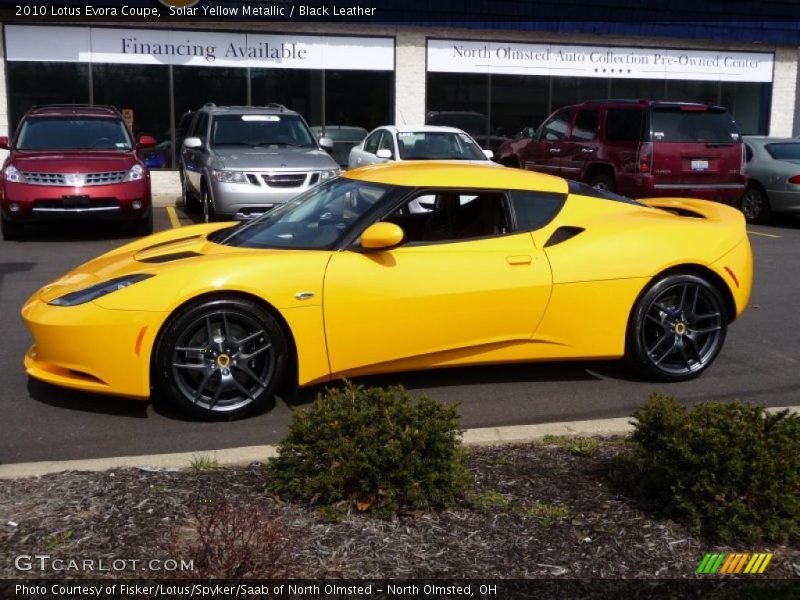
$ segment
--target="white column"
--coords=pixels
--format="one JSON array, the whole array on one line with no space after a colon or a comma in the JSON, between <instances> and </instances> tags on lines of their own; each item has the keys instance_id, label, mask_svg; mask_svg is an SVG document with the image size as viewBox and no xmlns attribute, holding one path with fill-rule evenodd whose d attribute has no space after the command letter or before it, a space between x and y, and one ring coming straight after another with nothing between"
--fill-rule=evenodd
<instances>
[{"instance_id":1,"label":"white column","mask_svg":"<svg viewBox=\"0 0 800 600\"><path fill-rule=\"evenodd\" d=\"M8 128L9 127L7 109L8 111L8 100L6 86L6 66L4 52L5 45L3 40L4 35L3 24L0 22L0 135L10 135Z\"/></svg>"},{"instance_id":2,"label":"white column","mask_svg":"<svg viewBox=\"0 0 800 600\"><path fill-rule=\"evenodd\" d=\"M793 133L795 117L797 111L796 100L798 72L798 47L780 47L776 49L769 130L769 136L791 137Z\"/></svg>"},{"instance_id":3,"label":"white column","mask_svg":"<svg viewBox=\"0 0 800 600\"><path fill-rule=\"evenodd\" d=\"M408 32L399 29L396 36L395 109L395 124L423 124L425 120L426 49L424 33Z\"/></svg>"}]
</instances>

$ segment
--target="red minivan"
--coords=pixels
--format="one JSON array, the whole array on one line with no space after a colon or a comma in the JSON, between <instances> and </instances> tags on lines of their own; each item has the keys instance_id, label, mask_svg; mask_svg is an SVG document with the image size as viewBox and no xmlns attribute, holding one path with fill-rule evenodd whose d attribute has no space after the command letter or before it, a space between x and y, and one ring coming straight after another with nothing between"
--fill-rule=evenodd
<instances>
[{"instance_id":1,"label":"red minivan","mask_svg":"<svg viewBox=\"0 0 800 600\"><path fill-rule=\"evenodd\" d=\"M32 107L22 119L12 142L5 136L0 137L0 148L11 151L0 171L0 212L3 239L19 239L24 233L25 224L37 221L62 221L69 218L123 220L131 223L138 234L150 234L153 228L150 177L139 150L156 145L153 137L143 136L135 142L119 110L108 106L70 105L49 105Z\"/></svg>"},{"instance_id":2,"label":"red minivan","mask_svg":"<svg viewBox=\"0 0 800 600\"><path fill-rule=\"evenodd\" d=\"M676 196L709 199L734 204L746 188L747 179L744 173L744 148L739 131L729 112L724 107L702 104L660 100L599 100L566 107L556 111L537 129L527 128L518 137L503 143L495 159L503 165L529 169L553 174L632 197Z\"/></svg>"}]
</instances>

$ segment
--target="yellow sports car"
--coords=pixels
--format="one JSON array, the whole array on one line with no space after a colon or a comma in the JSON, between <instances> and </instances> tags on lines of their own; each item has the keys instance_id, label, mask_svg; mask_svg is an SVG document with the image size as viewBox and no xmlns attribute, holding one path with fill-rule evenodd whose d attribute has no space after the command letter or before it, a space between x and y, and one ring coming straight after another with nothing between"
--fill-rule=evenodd
<instances>
[{"instance_id":1,"label":"yellow sports car","mask_svg":"<svg viewBox=\"0 0 800 600\"><path fill-rule=\"evenodd\" d=\"M265 408L281 383L303 386L337 378L392 371L491 363L627 357L640 371L656 379L678 381L698 375L712 363L722 348L728 324L743 312L751 292L752 258L743 216L733 208L707 201L680 199L631 200L552 176L489 165L428 162L378 165L350 171L311 190L258 219L245 224L215 223L170 230L129 243L81 266L43 287L23 306L22 315L35 340L24 360L28 374L44 381L82 390L147 399L153 391L200 418L230 418Z\"/></svg>"}]
</instances>

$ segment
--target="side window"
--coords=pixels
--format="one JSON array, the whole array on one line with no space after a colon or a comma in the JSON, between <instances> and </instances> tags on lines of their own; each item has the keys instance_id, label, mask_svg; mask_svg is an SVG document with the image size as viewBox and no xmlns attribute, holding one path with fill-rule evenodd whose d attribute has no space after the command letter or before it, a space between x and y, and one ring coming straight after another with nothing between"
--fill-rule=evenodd
<instances>
[{"instance_id":1,"label":"side window","mask_svg":"<svg viewBox=\"0 0 800 600\"><path fill-rule=\"evenodd\" d=\"M641 110L629 109L609 109L606 114L605 136L608 141L621 141L625 142L642 141L643 137L643 120L644 112Z\"/></svg>"},{"instance_id":2,"label":"side window","mask_svg":"<svg viewBox=\"0 0 800 600\"><path fill-rule=\"evenodd\" d=\"M572 127L571 139L582 141L590 141L596 139L597 128L599 120L599 112L595 109L585 109L578 112Z\"/></svg>"},{"instance_id":3,"label":"side window","mask_svg":"<svg viewBox=\"0 0 800 600\"><path fill-rule=\"evenodd\" d=\"M566 194L526 191L513 191L509 193L513 204L518 227L520 230L531 231L541 228L550 222L560 211L566 200Z\"/></svg>"},{"instance_id":4,"label":"side window","mask_svg":"<svg viewBox=\"0 0 800 600\"><path fill-rule=\"evenodd\" d=\"M364 146L364 151L373 154L377 152L379 142L383 132L383 130L379 130L370 135L366 140Z\"/></svg>"},{"instance_id":5,"label":"side window","mask_svg":"<svg viewBox=\"0 0 800 600\"><path fill-rule=\"evenodd\" d=\"M204 145L206 142L209 116L208 113L202 112L197 115L197 116L192 125L191 136L200 138Z\"/></svg>"},{"instance_id":6,"label":"side window","mask_svg":"<svg viewBox=\"0 0 800 600\"><path fill-rule=\"evenodd\" d=\"M454 241L503 235L510 230L510 223L504 194L500 192L463 192L447 190L435 193L428 191L413 198L384 220L399 225L405 231L405 243L415 243L419 244Z\"/></svg>"},{"instance_id":7,"label":"side window","mask_svg":"<svg viewBox=\"0 0 800 600\"><path fill-rule=\"evenodd\" d=\"M387 131L383 131L383 134L378 144L378 150L385 149L390 150L392 157L394 157L395 151L393 140L393 135Z\"/></svg>"},{"instance_id":8,"label":"side window","mask_svg":"<svg viewBox=\"0 0 800 600\"><path fill-rule=\"evenodd\" d=\"M564 110L559 112L543 124L540 139L550 141L556 141L565 140L567 137L570 114L570 110Z\"/></svg>"}]
</instances>

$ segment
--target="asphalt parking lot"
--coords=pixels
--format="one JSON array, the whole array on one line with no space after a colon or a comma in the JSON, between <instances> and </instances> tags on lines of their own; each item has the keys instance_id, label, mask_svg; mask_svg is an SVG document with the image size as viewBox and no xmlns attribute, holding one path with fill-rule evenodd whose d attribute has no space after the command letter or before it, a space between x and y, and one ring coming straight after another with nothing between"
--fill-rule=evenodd
<instances>
[{"instance_id":1,"label":"asphalt parking lot","mask_svg":"<svg viewBox=\"0 0 800 600\"><path fill-rule=\"evenodd\" d=\"M401 384L413 391L450 403L459 403L463 427L467 428L626 416L655 390L668 393L687 403L711 399L729 400L739 398L772 406L797 405L800 386L800 363L797 334L800 329L800 312L795 309L800 290L796 258L800 253L800 220L786 219L774 225L749 228L755 259L755 283L749 311L729 329L725 347L714 365L701 378L681 384L656 384L635 378L618 363L575 363L501 366L409 373L361 379L364 384ZM0 328L2 332L0 390L0 462L5 463L192 451L275 443L284 435L293 409L310 403L320 388L306 390L290 401L280 399L273 410L246 420L223 423L201 423L188 420L150 403L81 393L54 387L27 378L21 362L31 340L18 315L22 303L34 290L72 267L129 239L124 229L77 224L69 227L40 227L21 242L0 241ZM188 224L192 221L177 209L156 208L156 230ZM586 307L602 317L603 306Z\"/></svg>"}]
</instances>

